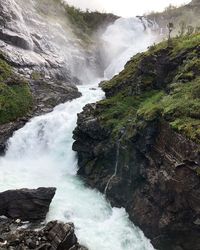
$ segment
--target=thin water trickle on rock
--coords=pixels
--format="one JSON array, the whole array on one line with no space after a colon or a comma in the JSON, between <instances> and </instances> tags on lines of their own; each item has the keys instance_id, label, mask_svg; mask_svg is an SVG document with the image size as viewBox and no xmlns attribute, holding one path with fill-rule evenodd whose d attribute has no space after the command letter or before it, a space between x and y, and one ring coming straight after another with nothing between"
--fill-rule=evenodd
<instances>
[{"instance_id":1,"label":"thin water trickle on rock","mask_svg":"<svg viewBox=\"0 0 200 250\"><path fill-rule=\"evenodd\" d=\"M9 141L7 153L5 157L0 158L0 191L11 189L22 188L56 187L57 191L52 203L47 217L47 221L57 219L66 222L74 222L76 229L76 233L80 243L92 250L152 250L153 248L149 241L144 236L142 232L129 221L128 216L124 209L112 208L103 195L97 191L86 187L76 174L78 168L76 154L72 150L73 139L72 138L72 133L76 125L77 115L87 103L95 102L103 98L104 94L97 86L101 79L94 79L93 85L84 85L79 87L82 97L67 103L57 106L54 111L48 114L34 118L21 129L17 131ZM120 59L125 51L121 48L124 47L120 44L116 55L115 60L119 59L118 63L121 63ZM111 62L113 66L107 69L107 74L112 77L119 68L113 69L115 63ZM149 39L146 44L144 39L142 51L149 44ZM128 50L126 52L126 60L132 56L132 49L127 57ZM117 23L115 28L119 29ZM128 29L125 24L124 29ZM141 46L137 51L141 51Z\"/></svg>"},{"instance_id":2,"label":"thin water trickle on rock","mask_svg":"<svg viewBox=\"0 0 200 250\"><path fill-rule=\"evenodd\" d=\"M113 175L110 177L106 185L104 192L105 195L107 195L107 191L112 181L117 174L118 168L119 159L120 145L120 139L117 143L116 155L116 159L114 171Z\"/></svg>"}]
</instances>

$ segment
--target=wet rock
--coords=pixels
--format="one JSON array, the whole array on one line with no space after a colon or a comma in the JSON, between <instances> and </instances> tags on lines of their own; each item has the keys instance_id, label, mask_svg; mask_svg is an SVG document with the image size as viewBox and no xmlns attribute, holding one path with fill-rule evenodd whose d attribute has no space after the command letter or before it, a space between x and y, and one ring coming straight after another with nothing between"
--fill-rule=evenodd
<instances>
[{"instance_id":1,"label":"wet rock","mask_svg":"<svg viewBox=\"0 0 200 250\"><path fill-rule=\"evenodd\" d=\"M11 190L0 193L0 215L3 215L13 219L20 219L24 221L33 221L44 220L49 209L50 204L55 194L56 190L56 188L40 188L36 189L32 189L34 190L29 189Z\"/></svg>"},{"instance_id":2,"label":"wet rock","mask_svg":"<svg viewBox=\"0 0 200 250\"><path fill-rule=\"evenodd\" d=\"M89 122L92 118L98 120L95 116L95 111L91 112L86 112L90 109L86 108L79 116L78 125L74 132L74 137L76 140L72 148L78 152L79 167L80 165L79 173L86 181L89 185L98 189L103 193L110 178L114 174L116 161L118 161L118 165L117 174L110 183L106 193L108 198L113 206L121 207L125 207L130 216L130 219L144 231L145 235L151 239L153 244L157 249L166 250L173 250L177 249L188 250L199 250L200 240L198 236L200 233L199 221L200 215L200 178L197 172L200 167L200 159L199 146L178 133L174 132L166 122L158 123L149 123L149 126L132 138L121 141L118 160L116 143L106 133L102 134L102 123L94 127L95 129L101 126L101 130L97 131L93 134L93 124ZM101 134L99 138L95 135L97 133ZM84 128L87 123L87 129Z\"/></svg>"},{"instance_id":3,"label":"wet rock","mask_svg":"<svg viewBox=\"0 0 200 250\"><path fill-rule=\"evenodd\" d=\"M74 225L71 223L64 223L56 221L49 222L45 227L39 224L33 225L35 224L28 224L28 223L20 225L17 224L12 220L5 217L4 218L0 217L0 232L1 236L0 241L0 249L3 250L19 249L28 250L28 249L43 250L87 250L84 246L79 245L78 241L74 232Z\"/></svg>"},{"instance_id":4,"label":"wet rock","mask_svg":"<svg viewBox=\"0 0 200 250\"><path fill-rule=\"evenodd\" d=\"M46 81L42 79L40 80L31 80L30 83L35 102L35 109L34 113L35 115L39 115L52 111L54 107L58 105L59 104L64 103L68 101L70 101L81 96L81 93L79 92L77 87L73 84L67 83L68 82L63 82L58 80L53 82L52 80Z\"/></svg>"},{"instance_id":5,"label":"wet rock","mask_svg":"<svg viewBox=\"0 0 200 250\"><path fill-rule=\"evenodd\" d=\"M5 124L0 125L0 155L4 155L7 147L7 142L9 138L13 135L14 131L18 130L19 129L24 126L24 125L28 120L28 116L27 118L23 118L16 120L18 121L12 122Z\"/></svg>"},{"instance_id":6,"label":"wet rock","mask_svg":"<svg viewBox=\"0 0 200 250\"><path fill-rule=\"evenodd\" d=\"M74 233L74 226L71 224L69 224L59 223L55 221L53 222L48 223L45 229L45 232L47 236L47 238L51 243L51 249L53 250L57 250L55 249L61 250L70 249L77 244L77 239Z\"/></svg>"}]
</instances>

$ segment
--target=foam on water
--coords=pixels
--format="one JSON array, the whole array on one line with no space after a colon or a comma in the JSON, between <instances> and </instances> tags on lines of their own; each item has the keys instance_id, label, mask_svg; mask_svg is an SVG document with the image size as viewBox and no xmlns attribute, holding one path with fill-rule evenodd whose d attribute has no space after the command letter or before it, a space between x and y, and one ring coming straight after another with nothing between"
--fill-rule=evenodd
<instances>
[{"instance_id":1,"label":"foam on water","mask_svg":"<svg viewBox=\"0 0 200 250\"><path fill-rule=\"evenodd\" d=\"M57 219L66 222L74 222L77 235L81 244L85 245L91 250L152 250L153 248L149 241L144 236L142 232L129 221L128 216L123 208L112 208L103 195L97 191L86 187L79 177L76 174L78 168L76 154L72 150L73 139L72 138L72 133L76 125L77 115L87 103L95 102L103 98L105 94L96 86L100 79L94 79L93 85L85 85L78 87L83 97L57 106L52 113L34 118L21 129L17 131L9 141L7 153L5 157L0 158L0 191L11 189L21 188L56 187L57 191L52 203L47 217L47 221ZM122 68L117 65L123 65L127 59L123 55L125 50L127 55L127 47L124 51L119 43L119 49L117 55L111 63L113 66L107 69L108 76L112 76ZM133 51L129 50L129 59ZM138 33L137 28L132 34ZM121 25L122 31L124 26ZM137 51L141 50L140 46Z\"/></svg>"},{"instance_id":2,"label":"foam on water","mask_svg":"<svg viewBox=\"0 0 200 250\"><path fill-rule=\"evenodd\" d=\"M50 186L57 187L56 195L52 203L50 211L46 220L58 219L67 222L71 221L75 223L77 235L81 243L93 250L111 249L122 250L134 249L139 250L153 249L149 242L143 235L141 231L131 224L124 209L111 208L110 204L106 201L104 196L98 192L85 187L82 181L76 176L77 168L77 162L75 154L72 150L72 132L76 124L77 113L81 111L83 106L86 104L103 98L103 92L98 88L92 91L91 86L81 86L80 89L83 95L81 98L65 104L59 105L52 113L32 119L25 127L16 132L9 142L9 147L6 156L0 159L0 191L15 188L36 188L41 186L50 187Z\"/></svg>"}]
</instances>

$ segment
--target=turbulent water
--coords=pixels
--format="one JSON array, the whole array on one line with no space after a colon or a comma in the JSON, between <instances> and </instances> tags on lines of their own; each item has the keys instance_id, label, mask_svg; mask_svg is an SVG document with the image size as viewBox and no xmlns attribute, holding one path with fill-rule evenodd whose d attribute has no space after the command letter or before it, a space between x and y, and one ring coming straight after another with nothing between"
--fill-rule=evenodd
<instances>
[{"instance_id":1,"label":"turbulent water","mask_svg":"<svg viewBox=\"0 0 200 250\"><path fill-rule=\"evenodd\" d=\"M153 249L150 243L144 236L142 232L129 221L128 216L124 209L112 208L103 195L96 191L85 187L84 184L76 174L78 169L76 155L72 150L72 132L76 125L77 115L82 109L84 105L101 99L105 96L97 86L100 79L94 79L92 84L80 86L79 89L82 93L82 97L76 100L57 106L54 111L48 114L34 118L21 129L15 133L13 137L9 140L6 156L0 159L0 191L11 189L20 188L57 187L56 195L51 205L47 220L56 219L67 222L74 222L76 229L76 233L79 239L80 243L86 246L91 250L149 250ZM106 75L110 77L120 70L126 61L135 53L145 49L152 40L152 36L149 40L148 33L144 34L142 25L135 21L130 26L131 18L128 22L123 20L109 27L110 30L120 30L124 32L122 37L117 46L117 41L109 37L108 33L105 33L102 39L110 44L115 43L113 47L115 51L110 52L110 57L115 54L114 60L111 61L106 71ZM131 41L131 46L124 46L128 29L129 29ZM134 50L130 48L136 39L138 41L135 45ZM138 47L140 33L144 35L141 36L140 46Z\"/></svg>"},{"instance_id":2,"label":"turbulent water","mask_svg":"<svg viewBox=\"0 0 200 250\"><path fill-rule=\"evenodd\" d=\"M130 58L132 56L139 52L146 50L148 46L150 46L156 39L155 35L151 30L155 28L153 23L150 29L148 27L149 23L144 19L142 23L138 18L119 18L114 24L109 26L102 36L102 40L104 41L104 45L103 50L108 64L105 70L104 74L106 78L110 78L121 71L126 63Z\"/></svg>"}]
</instances>

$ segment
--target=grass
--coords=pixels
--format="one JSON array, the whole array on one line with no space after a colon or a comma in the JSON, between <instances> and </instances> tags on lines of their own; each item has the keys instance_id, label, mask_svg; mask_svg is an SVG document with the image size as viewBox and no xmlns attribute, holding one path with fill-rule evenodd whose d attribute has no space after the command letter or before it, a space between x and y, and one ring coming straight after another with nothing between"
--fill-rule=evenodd
<instances>
[{"instance_id":1,"label":"grass","mask_svg":"<svg viewBox=\"0 0 200 250\"><path fill-rule=\"evenodd\" d=\"M0 81L2 81L12 76L13 72L12 74L12 70L11 66L6 63L5 60L4 60L0 58Z\"/></svg>"},{"instance_id":2,"label":"grass","mask_svg":"<svg viewBox=\"0 0 200 250\"><path fill-rule=\"evenodd\" d=\"M109 81L102 83L103 89L107 94L107 98L97 104L97 114L102 124L111 130L113 137L117 137L124 128L128 131L132 130L132 135L136 134L139 130L147 126L149 122L162 119L166 120L174 130L185 135L188 138L200 144L200 60L198 50L200 42L200 34L190 36L172 39L172 47L168 48L166 41L152 47L149 51L134 56L127 64L122 72ZM177 67L172 68L166 77L168 81L166 84L161 84L156 89L154 85L157 75L152 60L161 55L166 56L172 63L178 59L179 63ZM141 72L141 62L145 65L146 72ZM181 54L185 54L182 60L179 59Z\"/></svg>"},{"instance_id":3,"label":"grass","mask_svg":"<svg viewBox=\"0 0 200 250\"><path fill-rule=\"evenodd\" d=\"M162 114L165 119L169 121L173 129L184 134L190 139L199 143L200 143L200 78L198 78L188 83L182 83L174 84L171 93L163 98L162 102L163 108L163 112Z\"/></svg>"},{"instance_id":4,"label":"grass","mask_svg":"<svg viewBox=\"0 0 200 250\"><path fill-rule=\"evenodd\" d=\"M131 124L135 129L144 128L148 122L155 120L164 119L168 121L174 130L183 134L190 139L200 144L200 78L198 78L189 83L181 83L171 84L170 94L163 91L154 90L135 96L126 96L119 94L100 102L98 106L98 110L100 119L107 128L111 129L114 137L118 135L122 129L127 127Z\"/></svg>"},{"instance_id":5,"label":"grass","mask_svg":"<svg viewBox=\"0 0 200 250\"><path fill-rule=\"evenodd\" d=\"M114 97L108 98L98 103L97 114L102 124L108 128L106 129L112 130L113 137L118 137L121 130L126 129L131 127L135 129L136 128L141 129L146 125L146 121L150 121L156 118L158 113L160 109L159 105L159 101L163 95L163 92L152 90L154 91L147 92L141 95L133 96L125 96L122 94L115 95Z\"/></svg>"},{"instance_id":6,"label":"grass","mask_svg":"<svg viewBox=\"0 0 200 250\"><path fill-rule=\"evenodd\" d=\"M15 81L12 86L8 86L7 84L1 83L0 84L0 123L3 124L12 121L16 120L17 118L25 116L32 106L32 97L27 83L22 81L19 82Z\"/></svg>"},{"instance_id":7,"label":"grass","mask_svg":"<svg viewBox=\"0 0 200 250\"><path fill-rule=\"evenodd\" d=\"M13 71L11 66L2 59L0 59L0 124L2 124L10 122L16 120L17 118L25 116L32 107L32 97L28 84L25 80L21 79L17 76L15 74Z\"/></svg>"}]
</instances>

